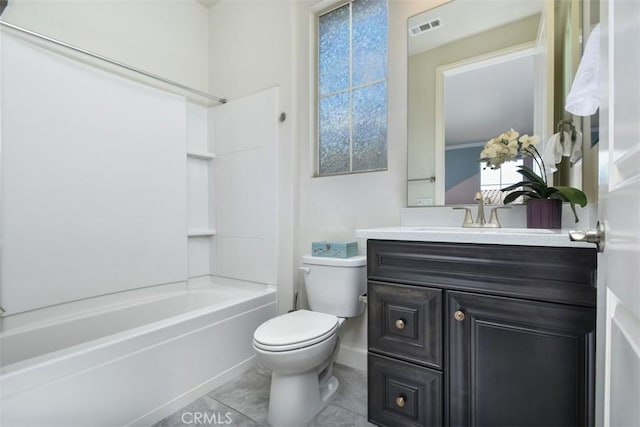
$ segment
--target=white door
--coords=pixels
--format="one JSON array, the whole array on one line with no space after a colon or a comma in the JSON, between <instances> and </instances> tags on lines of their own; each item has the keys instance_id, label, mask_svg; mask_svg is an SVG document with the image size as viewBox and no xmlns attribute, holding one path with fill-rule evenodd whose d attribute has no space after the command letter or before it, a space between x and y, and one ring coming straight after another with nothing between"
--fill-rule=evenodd
<instances>
[{"instance_id":1,"label":"white door","mask_svg":"<svg viewBox=\"0 0 640 427\"><path fill-rule=\"evenodd\" d=\"M599 149L600 174L599 183L599 217L606 225L605 251L598 258L598 371L597 392L598 412L596 416L598 425L640 427L640 87L637 80L640 75L640 0L610 0L601 2L601 56L602 78L601 125Z\"/></svg>"}]
</instances>

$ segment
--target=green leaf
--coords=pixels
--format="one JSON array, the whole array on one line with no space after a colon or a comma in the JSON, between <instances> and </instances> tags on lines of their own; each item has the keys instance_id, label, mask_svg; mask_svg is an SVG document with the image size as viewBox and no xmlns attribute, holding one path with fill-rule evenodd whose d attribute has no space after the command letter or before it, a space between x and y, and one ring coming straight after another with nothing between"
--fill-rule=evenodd
<instances>
[{"instance_id":1,"label":"green leaf","mask_svg":"<svg viewBox=\"0 0 640 427\"><path fill-rule=\"evenodd\" d=\"M586 206L587 202L587 198L584 192L580 190L573 187L565 186L556 186L552 188L554 188L567 199L567 201L580 205L582 207Z\"/></svg>"},{"instance_id":2,"label":"green leaf","mask_svg":"<svg viewBox=\"0 0 640 427\"><path fill-rule=\"evenodd\" d=\"M546 188L548 186L547 185L544 180L540 177L531 169L526 166L522 165L519 168L518 172L530 181L535 182L542 186Z\"/></svg>"},{"instance_id":3,"label":"green leaf","mask_svg":"<svg viewBox=\"0 0 640 427\"><path fill-rule=\"evenodd\" d=\"M538 199L541 198L537 193L526 190L520 190L518 191L514 191L508 194L505 198L503 202L505 204L511 203L519 197L522 196L529 196L529 197Z\"/></svg>"},{"instance_id":4,"label":"green leaf","mask_svg":"<svg viewBox=\"0 0 640 427\"><path fill-rule=\"evenodd\" d=\"M558 191L555 187L547 187L546 185L542 185L528 181L521 181L521 182L514 184L503 189L500 191L508 191L520 188L523 188L537 194L535 198L546 199L551 198L551 195Z\"/></svg>"},{"instance_id":5,"label":"green leaf","mask_svg":"<svg viewBox=\"0 0 640 427\"><path fill-rule=\"evenodd\" d=\"M582 207L586 206L587 202L586 195L580 190L573 187L563 186L551 187L556 190L549 198L559 199L566 202L569 202L571 208L574 215L575 223L580 222L575 208L575 204L578 204Z\"/></svg>"},{"instance_id":6,"label":"green leaf","mask_svg":"<svg viewBox=\"0 0 640 427\"><path fill-rule=\"evenodd\" d=\"M549 188L539 185L536 181L536 183L529 181L521 181L511 185L500 190L504 192L522 188L528 188L532 191L540 195L539 199L540 198L547 198L546 194L547 194Z\"/></svg>"},{"instance_id":7,"label":"green leaf","mask_svg":"<svg viewBox=\"0 0 640 427\"><path fill-rule=\"evenodd\" d=\"M517 183L516 183L501 189L500 191L504 192L514 190L524 186L527 185L528 182L522 181Z\"/></svg>"},{"instance_id":8,"label":"green leaf","mask_svg":"<svg viewBox=\"0 0 640 427\"><path fill-rule=\"evenodd\" d=\"M547 185L540 185L539 183L527 182L525 186L528 187L535 192L541 197L539 198L547 198L548 196L549 191L548 187L545 186Z\"/></svg>"},{"instance_id":9,"label":"green leaf","mask_svg":"<svg viewBox=\"0 0 640 427\"><path fill-rule=\"evenodd\" d=\"M544 193L543 198L553 198L552 195L559 191L554 187L548 187L546 192Z\"/></svg>"}]
</instances>

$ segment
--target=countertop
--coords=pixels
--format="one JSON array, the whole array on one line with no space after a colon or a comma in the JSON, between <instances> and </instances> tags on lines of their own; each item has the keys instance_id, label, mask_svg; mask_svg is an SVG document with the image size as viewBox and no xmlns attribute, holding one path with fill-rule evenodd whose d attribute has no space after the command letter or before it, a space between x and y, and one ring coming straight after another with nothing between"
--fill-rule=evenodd
<instances>
[{"instance_id":1,"label":"countertop","mask_svg":"<svg viewBox=\"0 0 640 427\"><path fill-rule=\"evenodd\" d=\"M463 243L494 244L529 246L564 247L595 248L595 244L583 242L574 242L569 239L568 230L563 229L559 230L518 228L473 228L426 226L397 226L390 227L363 229L356 230L355 234L356 238L387 240Z\"/></svg>"}]
</instances>

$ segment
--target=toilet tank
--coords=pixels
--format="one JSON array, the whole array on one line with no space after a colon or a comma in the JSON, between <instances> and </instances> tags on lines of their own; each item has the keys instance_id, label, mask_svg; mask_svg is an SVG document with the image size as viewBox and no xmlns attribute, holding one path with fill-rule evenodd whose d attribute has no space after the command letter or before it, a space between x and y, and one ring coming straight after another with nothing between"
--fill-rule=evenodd
<instances>
[{"instance_id":1,"label":"toilet tank","mask_svg":"<svg viewBox=\"0 0 640 427\"><path fill-rule=\"evenodd\" d=\"M363 302L359 301L359 296L366 293L366 256L359 256L343 258L314 257L306 254L303 258L303 265L309 269L304 275L308 302L311 310L334 315L340 317L353 317L362 313L365 306Z\"/></svg>"}]
</instances>

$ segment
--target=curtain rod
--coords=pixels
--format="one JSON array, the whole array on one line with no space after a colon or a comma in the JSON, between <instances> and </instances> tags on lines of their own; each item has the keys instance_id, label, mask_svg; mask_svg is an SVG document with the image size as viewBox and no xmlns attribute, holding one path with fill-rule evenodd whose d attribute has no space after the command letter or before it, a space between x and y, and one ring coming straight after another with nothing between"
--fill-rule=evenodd
<instances>
[{"instance_id":1,"label":"curtain rod","mask_svg":"<svg viewBox=\"0 0 640 427\"><path fill-rule=\"evenodd\" d=\"M227 102L227 100L190 87L182 84L162 77L109 58L83 49L49 37L10 23L0 20L0 25L4 26L25 34L39 38L52 43L75 51L120 67L159 81L163 83L167 84L223 104Z\"/></svg>"}]
</instances>

